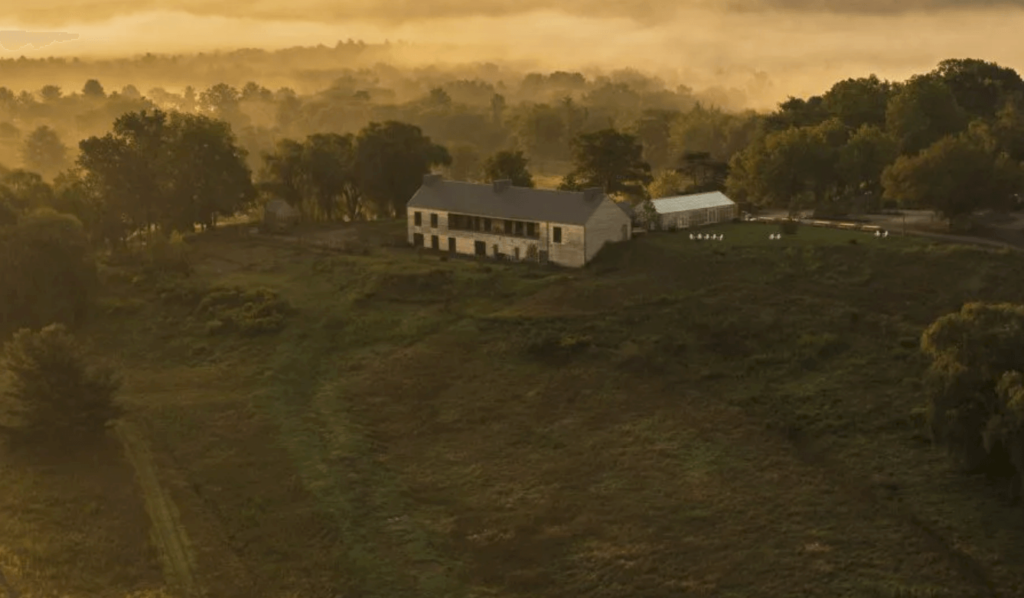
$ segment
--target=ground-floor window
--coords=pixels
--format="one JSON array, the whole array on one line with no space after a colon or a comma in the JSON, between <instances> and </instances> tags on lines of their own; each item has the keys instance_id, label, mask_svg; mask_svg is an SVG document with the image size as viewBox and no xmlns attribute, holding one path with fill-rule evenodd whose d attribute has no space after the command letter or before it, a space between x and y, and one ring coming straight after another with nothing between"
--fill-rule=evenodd
<instances>
[{"instance_id":1,"label":"ground-floor window","mask_svg":"<svg viewBox=\"0 0 1024 598\"><path fill-rule=\"evenodd\" d=\"M456 252L457 248L456 242L457 244L456 238L452 237L448 237L448 250L453 253Z\"/></svg>"},{"instance_id":2,"label":"ground-floor window","mask_svg":"<svg viewBox=\"0 0 1024 598\"><path fill-rule=\"evenodd\" d=\"M439 249L439 237L436 235L432 235L431 240L431 245L432 249L437 250Z\"/></svg>"},{"instance_id":3,"label":"ground-floor window","mask_svg":"<svg viewBox=\"0 0 1024 598\"><path fill-rule=\"evenodd\" d=\"M424 237L422 233L414 233L413 238L413 245L416 247L420 247L424 246Z\"/></svg>"}]
</instances>

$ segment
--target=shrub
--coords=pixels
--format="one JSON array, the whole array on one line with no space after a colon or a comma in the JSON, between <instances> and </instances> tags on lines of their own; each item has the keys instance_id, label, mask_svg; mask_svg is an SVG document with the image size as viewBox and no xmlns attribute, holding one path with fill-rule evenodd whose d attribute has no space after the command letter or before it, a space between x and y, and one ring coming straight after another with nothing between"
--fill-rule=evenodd
<instances>
[{"instance_id":1,"label":"shrub","mask_svg":"<svg viewBox=\"0 0 1024 598\"><path fill-rule=\"evenodd\" d=\"M207 333L214 334L235 331L248 335L272 333L280 331L286 325L286 316L291 310L290 305L273 291L265 288L247 290L237 287L230 288L215 288L207 292L198 305L196 313L210 318L206 325Z\"/></svg>"},{"instance_id":2,"label":"shrub","mask_svg":"<svg viewBox=\"0 0 1024 598\"><path fill-rule=\"evenodd\" d=\"M176 277L162 277L155 281L155 290L160 300L167 304L175 305L194 306L203 298L205 291L201 286ZM144 285L145 280L139 281L139 283Z\"/></svg>"},{"instance_id":3,"label":"shrub","mask_svg":"<svg viewBox=\"0 0 1024 598\"><path fill-rule=\"evenodd\" d=\"M926 381L930 397L928 418L933 438L945 446L966 470L987 473L999 477L1015 471L1016 482L1011 492L1019 497L1024 466L1024 377L1019 372L1024 346L1021 333L1024 329L1024 305L968 303L960 311L940 317L921 336L921 350L931 361Z\"/></svg>"},{"instance_id":4,"label":"shrub","mask_svg":"<svg viewBox=\"0 0 1024 598\"><path fill-rule=\"evenodd\" d=\"M147 240L144 252L145 266L151 269L162 272L170 272L182 274L189 274L193 271L189 258L189 251L182 235L176 231L168 237L158 234L154 234Z\"/></svg>"},{"instance_id":5,"label":"shrub","mask_svg":"<svg viewBox=\"0 0 1024 598\"><path fill-rule=\"evenodd\" d=\"M537 244L531 244L527 247L526 254L526 259L532 261L539 261L539 250Z\"/></svg>"},{"instance_id":6,"label":"shrub","mask_svg":"<svg viewBox=\"0 0 1024 598\"><path fill-rule=\"evenodd\" d=\"M103 431L107 423L118 416L120 411L114 404L114 395L120 387L120 382L113 369L92 362L73 336L62 324L52 324L36 332L26 329L19 330L4 347L2 362L11 379L6 395L15 401L27 428L55 439L94 437Z\"/></svg>"}]
</instances>

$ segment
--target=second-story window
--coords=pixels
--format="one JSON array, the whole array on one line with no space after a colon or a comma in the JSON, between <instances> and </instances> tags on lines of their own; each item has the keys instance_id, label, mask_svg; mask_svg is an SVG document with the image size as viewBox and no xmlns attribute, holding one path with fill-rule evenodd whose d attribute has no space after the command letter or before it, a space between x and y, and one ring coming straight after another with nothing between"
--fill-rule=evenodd
<instances>
[{"instance_id":1,"label":"second-story window","mask_svg":"<svg viewBox=\"0 0 1024 598\"><path fill-rule=\"evenodd\" d=\"M430 215L430 226L435 229L438 225L438 216L435 212Z\"/></svg>"},{"instance_id":2,"label":"second-story window","mask_svg":"<svg viewBox=\"0 0 1024 598\"><path fill-rule=\"evenodd\" d=\"M553 243L562 243L562 227L553 227Z\"/></svg>"},{"instance_id":3,"label":"second-story window","mask_svg":"<svg viewBox=\"0 0 1024 598\"><path fill-rule=\"evenodd\" d=\"M421 226L422 224L422 213L418 211L414 213L414 225L417 226Z\"/></svg>"}]
</instances>

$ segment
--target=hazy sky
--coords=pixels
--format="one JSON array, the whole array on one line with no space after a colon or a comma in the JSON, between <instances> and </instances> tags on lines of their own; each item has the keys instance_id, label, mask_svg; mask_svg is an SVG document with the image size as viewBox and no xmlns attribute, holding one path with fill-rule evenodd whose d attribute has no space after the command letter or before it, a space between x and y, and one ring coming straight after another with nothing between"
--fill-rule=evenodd
<instances>
[{"instance_id":1,"label":"hazy sky","mask_svg":"<svg viewBox=\"0 0 1024 598\"><path fill-rule=\"evenodd\" d=\"M395 40L456 44L462 49L417 57L423 61L452 60L537 59L550 68L616 67L633 66L675 80L679 73L701 73L702 84L715 83L717 71L735 84L735 72L767 72L778 95L817 93L837 79L874 73L887 78L900 78L929 69L946 57L976 57L1024 70L1024 0L600 0L562 0L554 12L548 0L230 0L35 0L0 2L0 29L78 32L80 40L2 54L81 56L193 51L246 46L272 49L292 45L334 44L338 39Z\"/></svg>"}]
</instances>

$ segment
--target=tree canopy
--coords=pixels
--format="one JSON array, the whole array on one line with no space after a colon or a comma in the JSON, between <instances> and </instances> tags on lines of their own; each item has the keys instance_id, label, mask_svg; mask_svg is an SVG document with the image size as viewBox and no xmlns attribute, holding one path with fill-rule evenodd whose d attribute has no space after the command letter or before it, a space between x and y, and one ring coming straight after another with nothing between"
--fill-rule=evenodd
<instances>
[{"instance_id":1,"label":"tree canopy","mask_svg":"<svg viewBox=\"0 0 1024 598\"><path fill-rule=\"evenodd\" d=\"M951 227L959 217L966 216L983 207L1001 207L1006 205L1009 197L1021 188L1020 166L1003 154L995 154L969 134L941 138L919 154L912 156L901 156L890 166L886 168L882 176L885 197L895 200L906 206L929 208L949 221Z\"/></svg>"},{"instance_id":2,"label":"tree canopy","mask_svg":"<svg viewBox=\"0 0 1024 598\"><path fill-rule=\"evenodd\" d=\"M16 222L0 227L0 255L4 256L0 266L0 339L21 327L38 328L54 322L76 324L86 315L97 284L97 272L90 245L81 223L71 215L57 213L47 207L20 216Z\"/></svg>"},{"instance_id":3,"label":"tree canopy","mask_svg":"<svg viewBox=\"0 0 1024 598\"><path fill-rule=\"evenodd\" d=\"M921 342L922 351L932 360L927 377L929 393L929 422L935 439L946 447L969 470L1014 471L1014 492L1019 495L1024 464L1024 377L1020 371L1024 359L1024 305L968 303L959 311L939 318L924 332Z\"/></svg>"},{"instance_id":4,"label":"tree canopy","mask_svg":"<svg viewBox=\"0 0 1024 598\"><path fill-rule=\"evenodd\" d=\"M651 167L642 159L643 148L635 136L612 129L604 129L599 131L579 135L573 142L573 169L566 175L560 187L564 189L581 189L589 187L601 187L609 195L620 195L637 200L645 198L647 193L646 186L652 182Z\"/></svg>"},{"instance_id":5,"label":"tree canopy","mask_svg":"<svg viewBox=\"0 0 1024 598\"><path fill-rule=\"evenodd\" d=\"M81 141L78 163L87 181L87 187L97 193L109 225L103 228L109 241L122 241L133 230L146 230L158 225L164 232L193 230L194 225L215 226L217 217L231 215L254 201L256 192L245 159L246 151L237 146L229 125L208 116L158 111L129 112L114 121L113 131L101 138L94 137Z\"/></svg>"},{"instance_id":6,"label":"tree canopy","mask_svg":"<svg viewBox=\"0 0 1024 598\"><path fill-rule=\"evenodd\" d=\"M416 126L397 121L373 122L357 134L356 141L355 164L359 172L363 191L368 199L374 203L377 213L394 217L405 216L405 205L422 183L422 176L430 172L432 166L451 165L451 156L445 147L435 143Z\"/></svg>"},{"instance_id":7,"label":"tree canopy","mask_svg":"<svg viewBox=\"0 0 1024 598\"><path fill-rule=\"evenodd\" d=\"M522 187L534 187L534 182L531 174L528 169L528 160L521 150L502 150L487 159L483 168L485 177L488 182L507 179L512 181L512 185Z\"/></svg>"},{"instance_id":8,"label":"tree canopy","mask_svg":"<svg viewBox=\"0 0 1024 598\"><path fill-rule=\"evenodd\" d=\"M889 100L886 111L886 130L897 140L901 154L908 155L918 152L947 135L952 135L963 131L968 123L968 115L958 103L955 94L942 79L932 75L919 75L912 78L898 89Z\"/></svg>"},{"instance_id":9,"label":"tree canopy","mask_svg":"<svg viewBox=\"0 0 1024 598\"><path fill-rule=\"evenodd\" d=\"M69 164L68 148L64 145L56 131L44 125L37 128L25 139L23 147L23 163L25 167L46 177L51 178L61 171L67 168Z\"/></svg>"}]
</instances>

